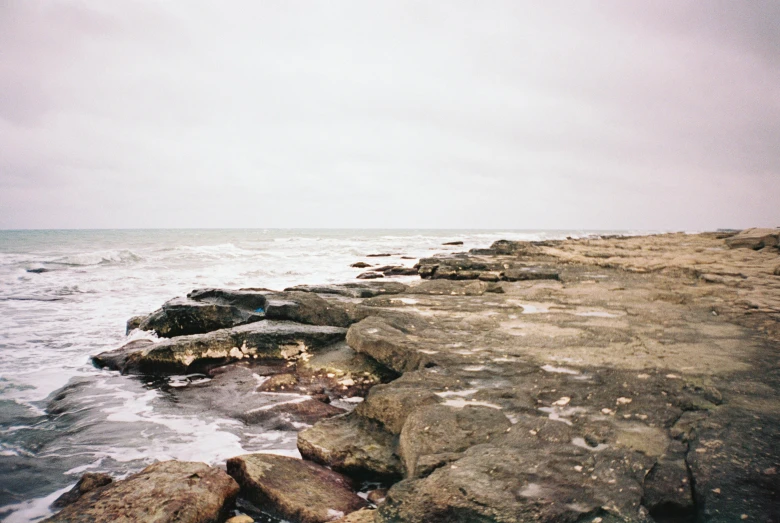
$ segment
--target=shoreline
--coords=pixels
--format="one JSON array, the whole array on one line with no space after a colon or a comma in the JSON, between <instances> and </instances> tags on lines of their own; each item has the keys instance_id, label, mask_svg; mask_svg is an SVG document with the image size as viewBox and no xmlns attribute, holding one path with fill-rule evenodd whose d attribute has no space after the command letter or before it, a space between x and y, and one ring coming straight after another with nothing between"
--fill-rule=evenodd
<instances>
[{"instance_id":1,"label":"shoreline","mask_svg":"<svg viewBox=\"0 0 780 523\"><path fill-rule=\"evenodd\" d=\"M244 422L253 422L234 401L259 387L277 393L303 390L309 399L290 403L276 417L308 420L313 426L299 433L298 447L305 460L294 465L275 458L231 458L227 470L241 484L241 497L255 500L280 514L303 521L330 521L361 508L342 521L668 521L771 520L778 512L777 472L780 422L777 359L780 336L780 261L775 231L765 235L710 233L525 242L500 241L485 249L420 260L417 271L424 278L415 285L393 284L390 277L359 284L195 294L136 323L177 335L152 347L141 343L97 358L97 363L132 373L208 372L224 378L223 406ZM119 482L96 488L47 521L70 521L68 514L93 509L97 499L109 499ZM276 468L319 496L300 503L286 486L255 472ZM353 493L354 480L379 480L393 487L375 494L375 511ZM225 494L208 516L220 520L238 493L224 474ZM263 363L268 379L257 385L250 370ZM367 396L347 413L339 400ZM336 475L325 475L315 463L330 467ZM267 415L263 404L248 408Z\"/></svg>"}]
</instances>

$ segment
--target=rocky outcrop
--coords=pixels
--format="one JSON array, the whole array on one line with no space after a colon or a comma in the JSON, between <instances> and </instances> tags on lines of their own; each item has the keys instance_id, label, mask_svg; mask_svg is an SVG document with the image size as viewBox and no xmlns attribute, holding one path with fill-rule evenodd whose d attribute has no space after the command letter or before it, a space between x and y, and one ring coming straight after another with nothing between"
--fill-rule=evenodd
<instances>
[{"instance_id":1,"label":"rocky outcrop","mask_svg":"<svg viewBox=\"0 0 780 523\"><path fill-rule=\"evenodd\" d=\"M513 257L480 256L460 254L421 259L415 267L422 278L429 279L462 280L505 281L519 281L537 279L550 279L557 280L559 276L556 270L545 264L528 265Z\"/></svg>"},{"instance_id":2,"label":"rocky outcrop","mask_svg":"<svg viewBox=\"0 0 780 523\"><path fill-rule=\"evenodd\" d=\"M750 228L742 231L725 239L726 244L731 248L746 248L756 250L766 247L772 247L777 248L780 243L780 229L758 228Z\"/></svg>"},{"instance_id":3,"label":"rocky outcrop","mask_svg":"<svg viewBox=\"0 0 780 523\"><path fill-rule=\"evenodd\" d=\"M261 508L269 509L285 518L304 523L322 523L336 520L368 505L365 501L354 493L351 482L347 477L313 463L283 456L263 454L251 454L232 458L227 461L227 471L240 484L242 495L250 499Z\"/></svg>"},{"instance_id":4,"label":"rocky outcrop","mask_svg":"<svg viewBox=\"0 0 780 523\"><path fill-rule=\"evenodd\" d=\"M289 322L267 320L229 329L222 329L211 333L176 337L156 343L132 342L119 349L94 356L93 361L98 367L106 367L126 373L146 374L191 373L245 359L281 359L294 360L304 357L319 348L336 343L344 338L346 330L338 327L305 325Z\"/></svg>"},{"instance_id":5,"label":"rocky outcrop","mask_svg":"<svg viewBox=\"0 0 780 523\"><path fill-rule=\"evenodd\" d=\"M154 464L127 478L91 490L53 516L43 521L50 523L72 523L76 522L111 523L118 521L139 521L159 523L218 523L225 520L240 489L235 481L223 471L201 463L168 461Z\"/></svg>"}]
</instances>

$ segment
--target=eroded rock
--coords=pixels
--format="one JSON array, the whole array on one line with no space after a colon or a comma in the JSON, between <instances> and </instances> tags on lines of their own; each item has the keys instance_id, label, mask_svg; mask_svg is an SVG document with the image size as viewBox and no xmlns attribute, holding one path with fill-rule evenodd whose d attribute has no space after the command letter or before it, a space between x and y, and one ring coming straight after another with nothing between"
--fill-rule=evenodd
<instances>
[{"instance_id":1,"label":"eroded rock","mask_svg":"<svg viewBox=\"0 0 780 523\"><path fill-rule=\"evenodd\" d=\"M132 342L116 350L102 353L92 358L97 366L134 374L152 374L191 373L245 359L281 359L294 360L306 356L309 352L337 342L344 338L346 329L336 327L307 325L278 321L263 321L228 329L223 329L209 333L177 337L154 343Z\"/></svg>"},{"instance_id":2,"label":"eroded rock","mask_svg":"<svg viewBox=\"0 0 780 523\"><path fill-rule=\"evenodd\" d=\"M225 519L233 505L239 490L237 483L223 471L202 463L167 461L154 464L127 478L93 490L84 494L76 501L45 521L49 523L71 523L76 522L113 523L117 521L140 521L156 523L219 523Z\"/></svg>"},{"instance_id":3,"label":"eroded rock","mask_svg":"<svg viewBox=\"0 0 780 523\"><path fill-rule=\"evenodd\" d=\"M313 463L283 456L264 454L250 454L228 459L227 464L228 473L241 485L242 496L247 497L260 507L270 509L286 518L303 523L321 523L332 521L366 506L366 502L354 493L351 482L347 477Z\"/></svg>"},{"instance_id":4,"label":"eroded rock","mask_svg":"<svg viewBox=\"0 0 780 523\"><path fill-rule=\"evenodd\" d=\"M352 414L322 421L298 434L298 448L304 458L311 460L353 477L388 480L400 478L402 474L400 461L394 451L395 444L393 436L385 431L378 424Z\"/></svg>"}]
</instances>

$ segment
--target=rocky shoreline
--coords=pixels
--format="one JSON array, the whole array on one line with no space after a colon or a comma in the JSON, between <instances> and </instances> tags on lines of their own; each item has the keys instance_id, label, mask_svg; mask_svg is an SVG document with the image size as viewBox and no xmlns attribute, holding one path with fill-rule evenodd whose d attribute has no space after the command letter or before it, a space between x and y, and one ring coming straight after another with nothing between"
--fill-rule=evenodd
<instances>
[{"instance_id":1,"label":"rocky shoreline","mask_svg":"<svg viewBox=\"0 0 780 523\"><path fill-rule=\"evenodd\" d=\"M232 457L223 469L199 463L163 461L121 481L86 476L58 505L65 507L45 522L106 521L247 522L252 518L234 512L236 501L295 522L609 522L780 521L780 367L780 258L778 229L752 229L740 232L595 238L537 242L500 241L485 249L421 259L414 268L385 266L367 272L362 283L269 289L200 289L165 303L159 311L129 320L127 328L154 331L163 341L138 340L93 358L94 364L131 375L204 375L204 384L182 390L179 401L209 407L241 422L297 430L300 459L262 454ZM414 271L422 279L406 284L391 279ZM287 395L272 404L260 391ZM371 492L355 493L360 485L373 485ZM368 262L356 262L355 269L370 269Z\"/></svg>"}]
</instances>

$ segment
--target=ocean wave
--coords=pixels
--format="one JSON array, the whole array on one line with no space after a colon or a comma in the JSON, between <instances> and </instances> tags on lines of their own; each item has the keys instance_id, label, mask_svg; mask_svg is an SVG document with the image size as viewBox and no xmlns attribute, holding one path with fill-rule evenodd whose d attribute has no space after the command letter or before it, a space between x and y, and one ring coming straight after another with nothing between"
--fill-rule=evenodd
<instances>
[{"instance_id":1,"label":"ocean wave","mask_svg":"<svg viewBox=\"0 0 780 523\"><path fill-rule=\"evenodd\" d=\"M112 251L99 251L86 253L82 253L64 256L45 263L49 265L58 265L78 267L81 266L92 266L116 264L128 264L143 261L144 258L129 250L116 250Z\"/></svg>"}]
</instances>

